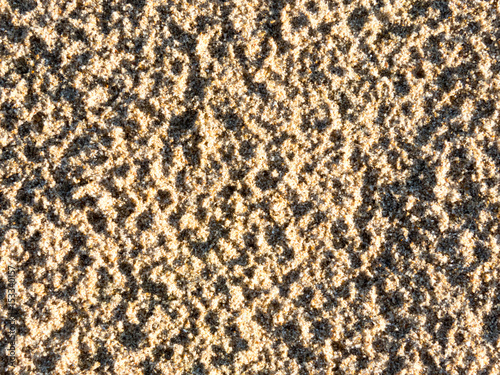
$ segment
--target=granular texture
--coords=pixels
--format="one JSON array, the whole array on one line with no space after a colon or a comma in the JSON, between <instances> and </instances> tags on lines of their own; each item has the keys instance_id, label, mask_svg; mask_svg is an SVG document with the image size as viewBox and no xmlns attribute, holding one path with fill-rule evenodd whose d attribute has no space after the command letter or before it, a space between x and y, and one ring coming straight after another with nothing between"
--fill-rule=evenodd
<instances>
[{"instance_id":1,"label":"granular texture","mask_svg":"<svg viewBox=\"0 0 500 375\"><path fill-rule=\"evenodd\" d=\"M500 60L500 12L496 1L324 0L0 0L0 318L16 321L15 360L10 366L6 329L0 333L0 368L12 374L214 375L219 374L500 374L500 133L498 104ZM7 308L8 266L16 269L14 307Z\"/></svg>"}]
</instances>

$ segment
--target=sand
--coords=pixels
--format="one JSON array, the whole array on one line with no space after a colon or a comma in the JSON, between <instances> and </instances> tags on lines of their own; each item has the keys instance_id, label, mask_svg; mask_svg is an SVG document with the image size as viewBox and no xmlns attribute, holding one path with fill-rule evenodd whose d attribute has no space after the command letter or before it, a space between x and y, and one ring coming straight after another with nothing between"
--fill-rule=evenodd
<instances>
[{"instance_id":1,"label":"sand","mask_svg":"<svg viewBox=\"0 0 500 375\"><path fill-rule=\"evenodd\" d=\"M169 1L0 0L0 313L3 323L0 345L1 373L20 374L500 374L500 132L497 106L500 64L500 15L496 2L486 1L293 0Z\"/></svg>"}]
</instances>

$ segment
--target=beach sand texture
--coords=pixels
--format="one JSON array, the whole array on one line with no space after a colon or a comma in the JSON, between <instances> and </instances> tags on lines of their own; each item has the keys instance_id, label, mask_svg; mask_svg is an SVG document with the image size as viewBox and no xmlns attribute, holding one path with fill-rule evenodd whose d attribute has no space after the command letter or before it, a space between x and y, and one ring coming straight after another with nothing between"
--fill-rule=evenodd
<instances>
[{"instance_id":1,"label":"beach sand texture","mask_svg":"<svg viewBox=\"0 0 500 375\"><path fill-rule=\"evenodd\" d=\"M500 133L498 104L500 60L500 12L496 1L290 0L235 0L187 1L0 0L0 318L16 321L15 356L10 359L8 333L3 326L0 335L0 369L15 374L213 375L218 374L500 374ZM15 267L15 301L7 307L8 267Z\"/></svg>"}]
</instances>

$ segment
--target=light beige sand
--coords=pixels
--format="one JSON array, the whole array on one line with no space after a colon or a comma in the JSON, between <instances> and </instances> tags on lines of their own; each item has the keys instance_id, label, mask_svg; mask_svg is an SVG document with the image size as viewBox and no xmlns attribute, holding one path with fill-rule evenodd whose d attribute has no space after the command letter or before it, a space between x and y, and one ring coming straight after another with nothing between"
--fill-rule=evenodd
<instances>
[{"instance_id":1,"label":"light beige sand","mask_svg":"<svg viewBox=\"0 0 500 375\"><path fill-rule=\"evenodd\" d=\"M500 63L500 20L497 6L488 1L168 1L70 1L0 0L0 252L2 319L16 319L15 366L8 366L8 331L2 331L0 368L18 374L500 374L500 294L499 276L500 146L497 105ZM15 310L7 308L7 266L17 267Z\"/></svg>"}]
</instances>

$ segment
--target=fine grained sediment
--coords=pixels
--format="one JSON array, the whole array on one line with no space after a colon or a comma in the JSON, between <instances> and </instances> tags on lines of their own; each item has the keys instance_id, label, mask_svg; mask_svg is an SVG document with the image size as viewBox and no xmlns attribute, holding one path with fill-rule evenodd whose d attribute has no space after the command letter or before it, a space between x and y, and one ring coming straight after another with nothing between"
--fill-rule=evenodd
<instances>
[{"instance_id":1,"label":"fine grained sediment","mask_svg":"<svg viewBox=\"0 0 500 375\"><path fill-rule=\"evenodd\" d=\"M279 1L79 1L1 0L0 7L0 227L2 319L15 318L17 325L15 365L9 368L15 374L500 374L499 196L500 149L497 102L498 90L500 20L496 4L488 1ZM7 266L16 266L16 309L6 309ZM6 332L2 332L0 367L7 368Z\"/></svg>"}]
</instances>

